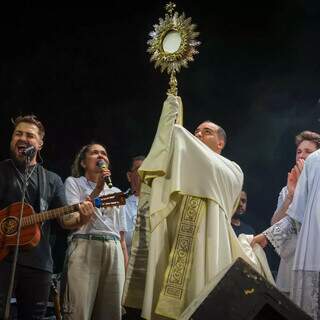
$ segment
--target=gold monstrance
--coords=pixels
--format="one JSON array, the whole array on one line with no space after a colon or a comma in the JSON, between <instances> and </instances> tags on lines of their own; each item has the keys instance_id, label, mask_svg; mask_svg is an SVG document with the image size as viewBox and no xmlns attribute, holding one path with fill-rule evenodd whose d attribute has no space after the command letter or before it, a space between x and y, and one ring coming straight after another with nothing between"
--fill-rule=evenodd
<instances>
[{"instance_id":1,"label":"gold monstrance","mask_svg":"<svg viewBox=\"0 0 320 320\"><path fill-rule=\"evenodd\" d=\"M170 1L166 6L166 10L165 19L159 18L159 24L154 25L154 30L150 34L151 38L148 42L149 47L147 51L152 55L149 61L155 61L155 68L160 67L161 72L167 70L167 73L170 74L170 87L167 92L174 95L177 95L177 84L176 73L179 72L181 67L187 67L189 62L194 60L194 55L198 53L197 48L200 44L196 39L199 34L200 33L195 31L196 25L191 23L191 18L185 18L184 12L180 15L174 11L176 5Z\"/></svg>"}]
</instances>

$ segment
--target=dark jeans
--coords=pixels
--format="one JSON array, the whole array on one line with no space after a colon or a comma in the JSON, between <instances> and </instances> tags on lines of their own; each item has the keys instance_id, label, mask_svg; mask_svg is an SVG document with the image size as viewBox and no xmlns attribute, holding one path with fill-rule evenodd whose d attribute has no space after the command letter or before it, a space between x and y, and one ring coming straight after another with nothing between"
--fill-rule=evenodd
<instances>
[{"instance_id":1,"label":"dark jeans","mask_svg":"<svg viewBox=\"0 0 320 320\"><path fill-rule=\"evenodd\" d=\"M48 272L23 266L17 265L15 279L14 292L17 302L18 319L26 320L29 319L41 319L44 317L49 296L52 274ZM11 264L3 260L0 264L0 319L3 319L7 294L9 285L11 269Z\"/></svg>"}]
</instances>

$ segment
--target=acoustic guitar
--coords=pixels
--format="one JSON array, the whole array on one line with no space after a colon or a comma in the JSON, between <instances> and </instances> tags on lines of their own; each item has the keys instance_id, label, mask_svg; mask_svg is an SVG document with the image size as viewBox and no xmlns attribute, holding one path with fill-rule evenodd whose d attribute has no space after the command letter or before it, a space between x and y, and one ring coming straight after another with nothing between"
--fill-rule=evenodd
<instances>
[{"instance_id":1,"label":"acoustic guitar","mask_svg":"<svg viewBox=\"0 0 320 320\"><path fill-rule=\"evenodd\" d=\"M0 211L0 262L8 255L11 247L18 245L24 248L36 247L39 242L41 235L39 224L45 221L58 218L71 213L75 212L79 210L79 204L71 205L39 213L35 213L31 205L25 203L23 210L20 239L19 244L17 244L17 234L19 222L19 219L22 203L17 202ZM94 206L99 208L119 206L125 204L127 195L125 193L119 192L95 198L92 202Z\"/></svg>"}]
</instances>

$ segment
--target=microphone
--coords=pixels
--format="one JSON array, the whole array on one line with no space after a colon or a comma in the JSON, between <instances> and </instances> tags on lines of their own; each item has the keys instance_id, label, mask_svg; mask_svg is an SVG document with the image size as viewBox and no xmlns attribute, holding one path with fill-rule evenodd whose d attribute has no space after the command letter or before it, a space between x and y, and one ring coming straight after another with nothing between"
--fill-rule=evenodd
<instances>
[{"instance_id":1,"label":"microphone","mask_svg":"<svg viewBox=\"0 0 320 320\"><path fill-rule=\"evenodd\" d=\"M103 170L105 169L108 169L108 165L104 160L100 159L99 161L98 159L96 166ZM105 178L104 176L104 180L106 184L107 184L109 188L112 188L113 186L111 179L111 177L110 176L106 176Z\"/></svg>"},{"instance_id":2,"label":"microphone","mask_svg":"<svg viewBox=\"0 0 320 320\"><path fill-rule=\"evenodd\" d=\"M32 158L35 154L36 152L36 148L33 146L31 145L27 147L22 151L23 155L24 155L29 158Z\"/></svg>"}]
</instances>

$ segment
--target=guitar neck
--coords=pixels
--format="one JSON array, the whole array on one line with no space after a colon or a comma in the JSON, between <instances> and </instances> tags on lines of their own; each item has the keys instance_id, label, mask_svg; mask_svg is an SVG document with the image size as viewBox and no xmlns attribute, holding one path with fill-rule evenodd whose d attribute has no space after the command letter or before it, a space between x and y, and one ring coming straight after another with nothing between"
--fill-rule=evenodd
<instances>
[{"instance_id":1,"label":"guitar neck","mask_svg":"<svg viewBox=\"0 0 320 320\"><path fill-rule=\"evenodd\" d=\"M59 208L39 213L30 215L22 218L22 226L26 226L43 222L47 220L50 220L58 218L64 215L69 214L75 212L79 210L79 204L73 204L75 205L66 206ZM127 193L117 192L119 193L115 193L94 198L92 202L93 206L98 208L103 207L112 207L126 204L125 203L125 198L130 195Z\"/></svg>"},{"instance_id":2,"label":"guitar neck","mask_svg":"<svg viewBox=\"0 0 320 320\"><path fill-rule=\"evenodd\" d=\"M54 209L47 211L35 214L25 217L22 218L22 226L26 226L34 224L41 223L45 221L55 219L67 214L69 214L78 211L79 207L79 204L73 204L75 205L61 207L61 208Z\"/></svg>"}]
</instances>

